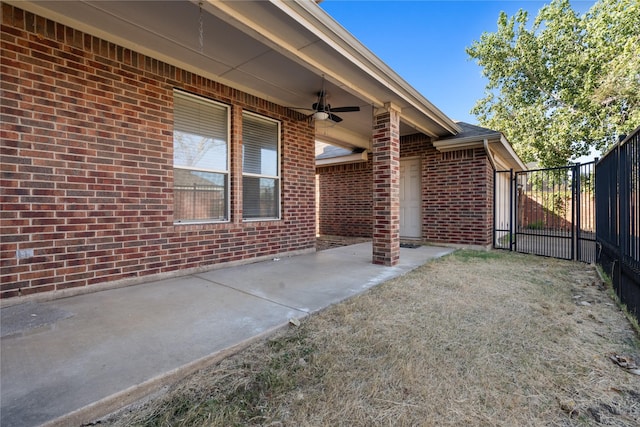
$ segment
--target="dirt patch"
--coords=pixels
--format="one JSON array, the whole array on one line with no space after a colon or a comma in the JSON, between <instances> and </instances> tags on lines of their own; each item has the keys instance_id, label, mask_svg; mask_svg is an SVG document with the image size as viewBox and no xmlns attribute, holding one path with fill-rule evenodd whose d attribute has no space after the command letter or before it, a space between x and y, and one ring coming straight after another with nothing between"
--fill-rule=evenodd
<instances>
[{"instance_id":1,"label":"dirt patch","mask_svg":"<svg viewBox=\"0 0 640 427\"><path fill-rule=\"evenodd\" d=\"M354 237L335 236L329 235L324 235L320 236L316 239L316 247L317 251L320 251L338 247L351 245L360 243L371 242L372 238Z\"/></svg>"},{"instance_id":2,"label":"dirt patch","mask_svg":"<svg viewBox=\"0 0 640 427\"><path fill-rule=\"evenodd\" d=\"M459 251L307 318L300 326L288 329L182 381L161 396L101 422L110 425L264 425L302 426L439 425L555 426L610 425L623 426L640 425L640 378L612 361L612 355L640 362L640 346L634 329L609 297L591 265L511 253Z\"/></svg>"}]
</instances>

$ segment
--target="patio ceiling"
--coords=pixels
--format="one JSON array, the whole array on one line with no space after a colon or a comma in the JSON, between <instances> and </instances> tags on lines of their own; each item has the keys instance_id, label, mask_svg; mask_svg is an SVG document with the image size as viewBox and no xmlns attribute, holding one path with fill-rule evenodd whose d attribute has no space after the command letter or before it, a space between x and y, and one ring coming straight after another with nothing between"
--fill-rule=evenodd
<instances>
[{"instance_id":1,"label":"patio ceiling","mask_svg":"<svg viewBox=\"0 0 640 427\"><path fill-rule=\"evenodd\" d=\"M312 0L280 1L230 1L204 0L200 3L189 0L163 1L82 1L7 1L20 7L91 34L281 105L291 107L307 114L321 87L323 74L329 102L333 107L360 105L361 112L338 113L345 120L331 127L325 127L330 122L321 122L316 133L319 140L347 146L369 148L373 115L390 102L401 109L401 135L422 132L436 138L449 136L460 132L460 128L338 24ZM199 38L202 27L202 44Z\"/></svg>"}]
</instances>

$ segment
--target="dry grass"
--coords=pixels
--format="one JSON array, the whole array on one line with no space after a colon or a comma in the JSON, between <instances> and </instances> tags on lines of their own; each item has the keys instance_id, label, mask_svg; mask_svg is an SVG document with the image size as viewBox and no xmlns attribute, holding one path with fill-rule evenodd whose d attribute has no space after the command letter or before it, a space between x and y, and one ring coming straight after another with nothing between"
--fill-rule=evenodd
<instances>
[{"instance_id":1,"label":"dry grass","mask_svg":"<svg viewBox=\"0 0 640 427\"><path fill-rule=\"evenodd\" d=\"M406 275L379 286L362 295L312 316L297 328L293 327L181 382L159 397L123 412L103 423L117 425L262 425L275 426L468 425L505 426L640 425L640 378L611 363L610 353L629 355L640 361L640 348L635 331L601 286L592 267L582 264L510 253L462 251L425 265Z\"/></svg>"}]
</instances>

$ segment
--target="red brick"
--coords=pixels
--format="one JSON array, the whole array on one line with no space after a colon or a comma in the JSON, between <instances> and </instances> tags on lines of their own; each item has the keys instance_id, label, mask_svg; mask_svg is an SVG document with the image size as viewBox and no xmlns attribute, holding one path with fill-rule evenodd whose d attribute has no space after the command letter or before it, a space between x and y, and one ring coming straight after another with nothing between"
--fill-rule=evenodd
<instances>
[{"instance_id":1,"label":"red brick","mask_svg":"<svg viewBox=\"0 0 640 427\"><path fill-rule=\"evenodd\" d=\"M423 227L422 239L427 242L483 246L491 245L492 232L493 174L490 163L483 149L464 150L457 152L441 153L436 150L426 136L417 134L402 137L400 144L401 158L420 158L422 170ZM373 190L372 185L386 183L380 176L373 180L373 166L370 154L368 162L343 165L321 167L317 169L319 188L318 200L319 234L350 236L373 237L373 213L385 209L384 205L373 209L374 194L385 190Z\"/></svg>"},{"instance_id":2,"label":"red brick","mask_svg":"<svg viewBox=\"0 0 640 427\"><path fill-rule=\"evenodd\" d=\"M315 240L314 179L314 136L312 127L292 111L65 26L25 12L14 6L2 4L3 18L3 86L3 119L0 129L6 156L2 163L3 177L3 201L10 203L15 210L1 212L6 219L21 222L0 229L3 246L14 250L2 250L2 264L10 267L0 277L6 285L0 291L2 298L71 287L94 286L118 279L148 276L161 272L252 258L313 247ZM232 105L231 126L231 216L229 224L174 225L172 214L172 104L174 86ZM260 113L282 122L281 170L282 220L244 223L242 219L241 134L241 116L244 109ZM46 262L16 266L15 246L19 242L29 242L46 256ZM19 279L22 268L30 268L30 280ZM39 19L38 33L24 23ZM62 261L70 271L55 267ZM245 229L260 230L254 234L246 233ZM224 241L230 246L221 251Z\"/></svg>"}]
</instances>

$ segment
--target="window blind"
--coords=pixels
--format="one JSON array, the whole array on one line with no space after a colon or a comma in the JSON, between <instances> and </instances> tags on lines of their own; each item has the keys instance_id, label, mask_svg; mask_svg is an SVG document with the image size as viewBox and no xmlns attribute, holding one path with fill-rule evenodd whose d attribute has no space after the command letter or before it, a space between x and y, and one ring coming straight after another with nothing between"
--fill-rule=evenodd
<instances>
[{"instance_id":1,"label":"window blind","mask_svg":"<svg viewBox=\"0 0 640 427\"><path fill-rule=\"evenodd\" d=\"M221 171L227 171L228 112L227 107L199 97L175 90L174 95L174 166Z\"/></svg>"},{"instance_id":2,"label":"window blind","mask_svg":"<svg viewBox=\"0 0 640 427\"><path fill-rule=\"evenodd\" d=\"M243 117L243 173L255 174L274 177L278 175L278 123L273 121L264 119L251 115L245 114Z\"/></svg>"}]
</instances>

